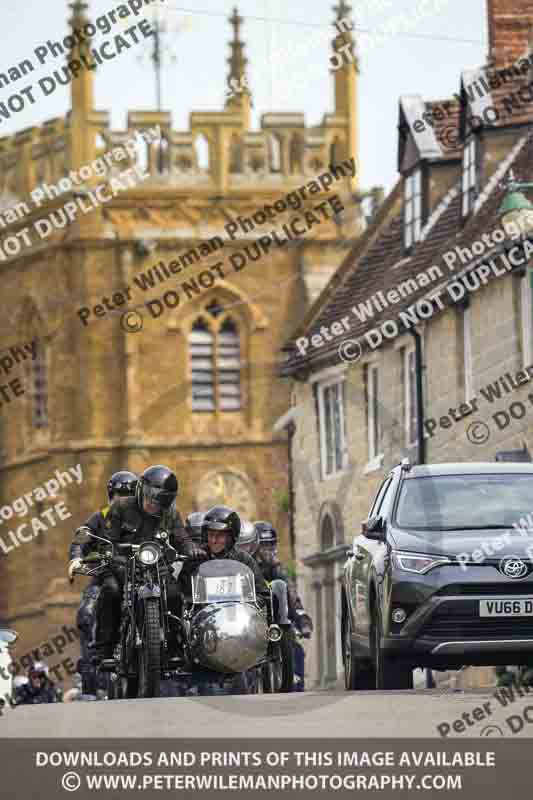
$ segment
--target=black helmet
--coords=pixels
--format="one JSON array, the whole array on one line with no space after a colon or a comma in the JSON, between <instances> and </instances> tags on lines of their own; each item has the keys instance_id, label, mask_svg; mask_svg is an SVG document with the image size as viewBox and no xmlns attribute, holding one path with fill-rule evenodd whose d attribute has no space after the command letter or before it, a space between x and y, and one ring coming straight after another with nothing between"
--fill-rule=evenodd
<instances>
[{"instance_id":1,"label":"black helmet","mask_svg":"<svg viewBox=\"0 0 533 800\"><path fill-rule=\"evenodd\" d=\"M135 496L136 489L138 478L134 473L127 471L121 471L113 473L107 484L108 499L111 501L114 494L118 494L121 496Z\"/></svg>"},{"instance_id":2,"label":"black helmet","mask_svg":"<svg viewBox=\"0 0 533 800\"><path fill-rule=\"evenodd\" d=\"M241 520L241 525L240 534L236 545L241 549L253 556L257 548L257 536L255 528L253 524L247 520Z\"/></svg>"},{"instance_id":3,"label":"black helmet","mask_svg":"<svg viewBox=\"0 0 533 800\"><path fill-rule=\"evenodd\" d=\"M256 547L255 556L265 563L274 564L277 560L277 533L273 526L268 521L258 521L254 523L254 528L256 532L256 539L257 543Z\"/></svg>"},{"instance_id":4,"label":"black helmet","mask_svg":"<svg viewBox=\"0 0 533 800\"><path fill-rule=\"evenodd\" d=\"M257 543L259 548L263 544L274 546L277 546L277 533L272 524L266 521L257 521L254 523L254 527L257 537Z\"/></svg>"},{"instance_id":5,"label":"black helmet","mask_svg":"<svg viewBox=\"0 0 533 800\"><path fill-rule=\"evenodd\" d=\"M187 531L194 542L199 543L202 541L202 523L205 516L205 512L192 512L186 517L185 526Z\"/></svg>"},{"instance_id":6,"label":"black helmet","mask_svg":"<svg viewBox=\"0 0 533 800\"><path fill-rule=\"evenodd\" d=\"M153 516L160 517L162 512L169 509L177 496L178 490L178 482L174 473L167 467L163 465L156 465L145 469L139 478L136 489L136 498L139 509L144 512L144 501L155 510L146 512Z\"/></svg>"},{"instance_id":7,"label":"black helmet","mask_svg":"<svg viewBox=\"0 0 533 800\"><path fill-rule=\"evenodd\" d=\"M45 662L41 661L36 661L31 664L28 671L28 676L30 679L34 677L44 678L48 678L49 672L48 666Z\"/></svg>"},{"instance_id":8,"label":"black helmet","mask_svg":"<svg viewBox=\"0 0 533 800\"><path fill-rule=\"evenodd\" d=\"M202 544L207 544L207 530L226 531L230 533L230 544L226 547L226 551L230 550L236 543L240 533L241 527L241 523L239 515L232 509L224 506L215 506L205 513L202 525Z\"/></svg>"}]
</instances>

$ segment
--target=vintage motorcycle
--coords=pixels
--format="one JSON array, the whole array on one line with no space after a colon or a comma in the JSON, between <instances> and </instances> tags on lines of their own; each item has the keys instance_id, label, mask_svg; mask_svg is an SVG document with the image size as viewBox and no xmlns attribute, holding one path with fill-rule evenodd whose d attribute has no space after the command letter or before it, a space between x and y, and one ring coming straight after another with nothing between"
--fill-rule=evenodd
<instances>
[{"instance_id":1,"label":"vintage motorcycle","mask_svg":"<svg viewBox=\"0 0 533 800\"><path fill-rule=\"evenodd\" d=\"M107 674L107 699L143 697L158 697L160 693L160 680L168 676L173 664L169 651L170 632L169 627L170 615L167 599L167 583L172 564L180 558L168 541L168 534L164 531L156 534L154 539L140 544L115 543L96 535L86 528L82 528L75 538L82 545L94 539L105 545L101 551L82 559L82 567L77 573L89 576L97 575L106 570L116 568L124 569L122 609L119 641L116 646L113 658L102 661L100 671Z\"/></svg>"},{"instance_id":2,"label":"vintage motorcycle","mask_svg":"<svg viewBox=\"0 0 533 800\"><path fill-rule=\"evenodd\" d=\"M168 609L167 594L168 580L176 580L186 557L178 555L169 544L167 532L156 534L155 540L138 545L113 543L85 530L77 534L83 540L98 539L106 545L104 552L84 558L81 574L94 575L116 563L118 554L126 554L126 578L124 582L120 637L113 658L102 662L100 669L108 674L107 699L160 696L160 681L171 678L176 680L185 694L194 686L217 683L221 685L232 679L244 693L290 691L293 681L293 661L286 601L274 586L268 603L257 602L253 572L243 563L227 559L214 559L200 564L191 582L190 593L181 596L181 610L178 616Z\"/></svg>"}]
</instances>

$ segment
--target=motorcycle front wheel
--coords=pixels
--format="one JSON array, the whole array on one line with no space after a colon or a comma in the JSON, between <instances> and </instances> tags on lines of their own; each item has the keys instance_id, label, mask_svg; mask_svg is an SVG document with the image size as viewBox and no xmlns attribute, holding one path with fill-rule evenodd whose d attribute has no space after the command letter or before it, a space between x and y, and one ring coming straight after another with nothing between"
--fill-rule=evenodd
<instances>
[{"instance_id":1,"label":"motorcycle front wheel","mask_svg":"<svg viewBox=\"0 0 533 800\"><path fill-rule=\"evenodd\" d=\"M117 691L117 695L119 699L135 699L138 695L139 680L138 669L138 660L137 651L135 647L135 635L127 621L121 637L123 655L121 659L121 674L118 681L119 687Z\"/></svg>"},{"instance_id":2,"label":"motorcycle front wheel","mask_svg":"<svg viewBox=\"0 0 533 800\"><path fill-rule=\"evenodd\" d=\"M160 620L159 601L156 597L145 600L144 609L144 619L142 641L142 646L138 652L139 677L138 698L160 697L161 657Z\"/></svg>"}]
</instances>

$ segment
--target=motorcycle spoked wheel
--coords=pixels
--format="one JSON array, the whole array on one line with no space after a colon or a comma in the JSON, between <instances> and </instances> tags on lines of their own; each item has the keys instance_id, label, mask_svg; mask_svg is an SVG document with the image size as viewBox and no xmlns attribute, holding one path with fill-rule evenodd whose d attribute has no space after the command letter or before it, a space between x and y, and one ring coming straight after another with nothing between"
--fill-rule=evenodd
<instances>
[{"instance_id":1,"label":"motorcycle spoked wheel","mask_svg":"<svg viewBox=\"0 0 533 800\"><path fill-rule=\"evenodd\" d=\"M160 618L159 602L158 598L147 598L144 604L144 615L142 637L143 646L138 651L139 680L138 685L138 698L160 697L161 659Z\"/></svg>"},{"instance_id":2,"label":"motorcycle spoked wheel","mask_svg":"<svg viewBox=\"0 0 533 800\"><path fill-rule=\"evenodd\" d=\"M267 663L262 665L261 672L261 687L263 693L276 693L280 691L279 687L281 684L281 666L279 661L270 661Z\"/></svg>"},{"instance_id":3,"label":"motorcycle spoked wheel","mask_svg":"<svg viewBox=\"0 0 533 800\"><path fill-rule=\"evenodd\" d=\"M119 699L132 699L137 698L138 694L139 678L139 671L137 651L135 647L134 635L128 622L126 630L122 637L123 649L126 654L125 658L127 675L122 674L118 679L118 684L117 695ZM121 672L124 666L121 662Z\"/></svg>"},{"instance_id":4,"label":"motorcycle spoked wheel","mask_svg":"<svg viewBox=\"0 0 533 800\"><path fill-rule=\"evenodd\" d=\"M105 688L107 700L116 700L122 698L122 688L120 678L112 673L107 672L106 675L106 688Z\"/></svg>"},{"instance_id":5,"label":"motorcycle spoked wheel","mask_svg":"<svg viewBox=\"0 0 533 800\"><path fill-rule=\"evenodd\" d=\"M288 631L284 631L280 642L273 646L271 655L273 659L261 667L261 680L263 693L287 693L292 691L294 680L294 661L293 646L291 636Z\"/></svg>"}]
</instances>

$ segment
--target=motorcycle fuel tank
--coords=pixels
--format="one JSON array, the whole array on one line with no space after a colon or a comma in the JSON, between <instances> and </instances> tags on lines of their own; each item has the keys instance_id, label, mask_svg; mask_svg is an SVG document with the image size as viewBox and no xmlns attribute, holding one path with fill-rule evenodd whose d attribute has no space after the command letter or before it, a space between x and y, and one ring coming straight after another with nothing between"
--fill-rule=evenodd
<instances>
[{"instance_id":1,"label":"motorcycle fuel tank","mask_svg":"<svg viewBox=\"0 0 533 800\"><path fill-rule=\"evenodd\" d=\"M259 610L251 604L235 603L224 603L205 607L197 612L192 620L190 636L191 654L194 662L212 670L227 673L239 673L251 668L266 654L268 645L268 629L267 622Z\"/></svg>"}]
</instances>

